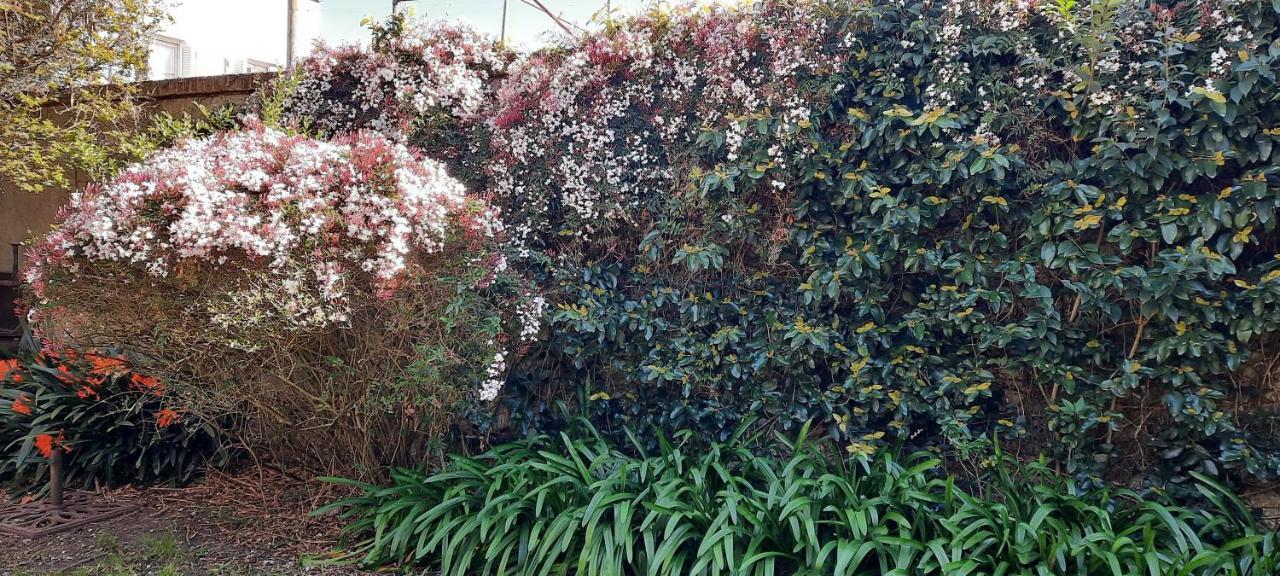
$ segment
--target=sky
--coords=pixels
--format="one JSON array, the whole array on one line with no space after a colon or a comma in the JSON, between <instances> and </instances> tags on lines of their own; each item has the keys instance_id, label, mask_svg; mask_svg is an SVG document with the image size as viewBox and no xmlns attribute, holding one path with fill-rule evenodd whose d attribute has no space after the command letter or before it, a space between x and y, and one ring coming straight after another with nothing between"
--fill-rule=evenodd
<instances>
[{"instance_id":1,"label":"sky","mask_svg":"<svg viewBox=\"0 0 1280 576\"><path fill-rule=\"evenodd\" d=\"M284 63L286 50L287 0L166 0L166 8L171 18L162 28L160 36L181 44L188 54L190 68L181 75L211 75L241 72L246 59L279 65ZM309 51L311 40L321 35L323 4L317 4L310 0L298 0L298 32L297 45L302 55ZM153 60L157 59L157 51L153 48ZM152 62L153 73L158 62Z\"/></svg>"},{"instance_id":2,"label":"sky","mask_svg":"<svg viewBox=\"0 0 1280 576\"><path fill-rule=\"evenodd\" d=\"M172 20L161 29L152 53L153 78L234 73L260 70L259 64L280 67L285 63L288 0L166 0ZM332 45L368 42L368 30L359 24L367 16L381 20L390 14L392 0L296 0L298 9L295 39L299 58L309 54L315 39ZM399 10L411 10L418 18L462 21L491 36L498 36L502 30L504 0L410 0L401 3ZM506 39L518 49L532 49L545 45L547 39L559 33L559 29L552 19L529 4L532 0L507 0ZM608 7L618 14L639 12L659 0L540 0L567 21L584 28L590 28L593 16ZM735 0L699 0L703 2L723 2Z\"/></svg>"},{"instance_id":3,"label":"sky","mask_svg":"<svg viewBox=\"0 0 1280 576\"><path fill-rule=\"evenodd\" d=\"M322 23L320 36L329 44L367 41L367 31L358 24L366 15L381 19L390 13L392 0L321 0L320 6ZM458 20L468 22L483 32L496 36L500 33L504 0L413 0L400 3L400 10L412 9L416 16L424 18ZM508 0L507 33L508 40L519 46L531 47L540 45L547 32L559 30L550 18L520 0ZM613 9L631 12L642 10L651 0L542 0L543 4L566 20L582 26L589 22L593 14L602 9L609 3Z\"/></svg>"}]
</instances>

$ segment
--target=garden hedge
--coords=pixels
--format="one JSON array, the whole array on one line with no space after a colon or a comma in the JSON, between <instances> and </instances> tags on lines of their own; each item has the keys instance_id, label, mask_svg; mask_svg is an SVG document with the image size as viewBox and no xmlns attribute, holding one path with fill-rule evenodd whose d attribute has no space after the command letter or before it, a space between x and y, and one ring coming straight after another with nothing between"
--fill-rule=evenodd
<instances>
[{"instance_id":1,"label":"garden hedge","mask_svg":"<svg viewBox=\"0 0 1280 576\"><path fill-rule=\"evenodd\" d=\"M447 173L444 165L373 132L350 133L326 142L249 123L245 129L182 142L73 197L55 230L31 251L25 274L36 309L29 316L44 337L86 344L123 342L144 367L167 382L176 406L210 421L234 420L236 438L282 462L374 478L390 464L406 465L427 459L458 417L498 396L508 357L518 353L521 291L496 249L502 233L496 213Z\"/></svg>"},{"instance_id":2,"label":"garden hedge","mask_svg":"<svg viewBox=\"0 0 1280 576\"><path fill-rule=\"evenodd\" d=\"M1123 454L1118 473L1156 462L1170 475L1197 467L1216 474L1223 466L1258 475L1277 471L1274 382L1266 368L1279 317L1278 185L1280 2L1087 2L762 1L742 8L678 8L624 19L516 64L501 87L493 117L493 193L529 266L549 281L554 342L585 374L597 418L702 430L723 438L746 416L786 427L816 419L853 454L908 440L978 449L992 436L1019 437L1029 430L1072 471L1092 475Z\"/></svg>"},{"instance_id":3,"label":"garden hedge","mask_svg":"<svg viewBox=\"0 0 1280 576\"><path fill-rule=\"evenodd\" d=\"M746 419L785 429L810 421L855 456L900 442L984 454L992 437L1024 442L1085 479L1154 468L1170 479L1192 470L1262 476L1279 471L1273 343L1280 314L1277 141L1280 137L1278 1L1019 0L953 1L766 0L736 7L684 5L606 21L595 30L516 59L448 26L414 30L399 18L376 28L372 48L323 51L281 85L284 126L323 137L368 127L447 160L452 175L501 211L511 268L538 283L540 294L524 294L518 316L537 332L545 303L549 325L519 362L504 364L503 404L515 423L543 431L558 425L546 407L565 399L592 414L602 429L692 429L723 440ZM318 115L320 110L359 111L347 119ZM452 74L462 91L432 74Z\"/></svg>"}]
</instances>

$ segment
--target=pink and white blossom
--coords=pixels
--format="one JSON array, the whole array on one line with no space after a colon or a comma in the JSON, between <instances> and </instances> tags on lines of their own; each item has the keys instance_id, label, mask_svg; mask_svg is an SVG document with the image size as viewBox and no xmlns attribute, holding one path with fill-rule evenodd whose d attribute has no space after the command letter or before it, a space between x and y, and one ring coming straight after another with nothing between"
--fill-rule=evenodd
<instances>
[{"instance_id":1,"label":"pink and white blossom","mask_svg":"<svg viewBox=\"0 0 1280 576\"><path fill-rule=\"evenodd\" d=\"M443 115L464 125L480 121L482 110L491 99L490 86L505 68L507 59L494 40L466 26L439 22L410 25L403 32L388 39L387 45L376 51L351 44L334 48L320 45L311 57L301 63L302 75L297 85L291 88L284 101L284 121L329 136L356 129L374 130L398 141L405 141L417 119Z\"/></svg>"},{"instance_id":2,"label":"pink and white blossom","mask_svg":"<svg viewBox=\"0 0 1280 576\"><path fill-rule=\"evenodd\" d=\"M489 239L500 229L495 214L466 194L463 185L446 173L445 167L375 133L360 132L324 142L260 127L190 141L156 154L104 184L91 186L74 195L61 214L60 225L35 248L25 274L37 298L44 298L49 283L85 264L113 263L161 279L197 269L245 272L245 293L230 296L240 307L271 306L288 321L311 326L344 321L353 290L366 290L379 297L393 294L423 256L443 251L451 235Z\"/></svg>"}]
</instances>

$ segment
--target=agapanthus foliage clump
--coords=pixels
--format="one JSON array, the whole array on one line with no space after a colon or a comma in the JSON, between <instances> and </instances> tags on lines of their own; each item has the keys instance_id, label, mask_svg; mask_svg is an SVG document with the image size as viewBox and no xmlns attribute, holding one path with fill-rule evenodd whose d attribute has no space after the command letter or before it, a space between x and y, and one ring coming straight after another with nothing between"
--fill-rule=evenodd
<instances>
[{"instance_id":1,"label":"agapanthus foliage clump","mask_svg":"<svg viewBox=\"0 0 1280 576\"><path fill-rule=\"evenodd\" d=\"M509 576L575 569L578 574L875 576L889 574L959 574L1264 575L1280 571L1280 535L1255 520L1247 506L1218 483L1200 475L1195 489L1206 498L1203 506L1179 505L1163 494L1141 494L1124 489L1084 492L1040 461L1024 463L997 453L976 483L956 482L933 452L899 457L889 453L859 464L834 457L802 434L780 454L762 454L750 439L737 436L699 451L690 431L663 443L659 451L604 441L596 430L503 444L479 455L458 456L444 471L396 470L385 487L345 481L360 493L321 508L348 521L348 561L383 569L419 567L439 574Z\"/></svg>"},{"instance_id":2,"label":"agapanthus foliage clump","mask_svg":"<svg viewBox=\"0 0 1280 576\"><path fill-rule=\"evenodd\" d=\"M513 342L503 332L517 321L502 258L492 250L501 230L491 210L446 173L443 165L372 132L357 132L324 142L259 126L185 143L156 154L105 184L76 193L54 232L34 248L26 274L38 323L44 336L81 342L124 342L166 377L189 408L206 414L243 413L262 442L301 457L355 463L369 469L408 458L407 440L426 427L438 432L461 405L496 393L480 383L496 379ZM435 359L425 368L420 361L425 355Z\"/></svg>"},{"instance_id":3,"label":"agapanthus foliage clump","mask_svg":"<svg viewBox=\"0 0 1280 576\"><path fill-rule=\"evenodd\" d=\"M370 46L347 45L336 47L318 46L314 53L300 64L296 77L287 77L274 88L282 91L282 123L325 138L359 130L373 130L400 142L411 143L431 157L449 163L463 179L476 171L464 163L487 144L483 129L495 82L504 72L513 55L499 46L496 41L466 26L440 22L417 22L398 13L384 22L370 24L373 40Z\"/></svg>"},{"instance_id":4,"label":"agapanthus foliage clump","mask_svg":"<svg viewBox=\"0 0 1280 576\"><path fill-rule=\"evenodd\" d=\"M622 20L513 66L493 115L493 195L528 266L553 279L553 345L573 360L601 418L653 421L666 428L698 428L723 437L746 417L783 427L818 418L851 454L868 454L897 440L977 448L993 434L1010 439L1032 432L1075 473L1094 475L1119 453L1129 456L1114 471L1157 465L1176 478L1190 469L1263 475L1280 470L1276 428L1243 423L1274 408L1265 367L1280 318L1280 235L1276 231L1280 103L1275 100L1280 8L1268 2L1020 2L852 2L816 0L658 11Z\"/></svg>"}]
</instances>

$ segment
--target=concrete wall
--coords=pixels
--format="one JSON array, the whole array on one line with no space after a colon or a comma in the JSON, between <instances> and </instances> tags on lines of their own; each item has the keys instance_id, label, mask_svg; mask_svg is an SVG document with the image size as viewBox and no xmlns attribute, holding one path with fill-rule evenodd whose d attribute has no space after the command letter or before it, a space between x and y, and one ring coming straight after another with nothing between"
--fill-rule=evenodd
<instances>
[{"instance_id":1,"label":"concrete wall","mask_svg":"<svg viewBox=\"0 0 1280 576\"><path fill-rule=\"evenodd\" d=\"M260 84L272 78L274 74L241 74L234 75L182 78L141 83L139 93L144 100L147 113L166 112L176 117L184 113L198 114L197 103L212 110L225 104L239 104L244 102ZM9 182L0 181L0 275L9 272L13 266L11 245L25 243L49 230L59 209L68 200L70 190L47 190L43 193L33 194L16 190ZM75 173L71 179L77 189L86 185L85 177Z\"/></svg>"}]
</instances>

